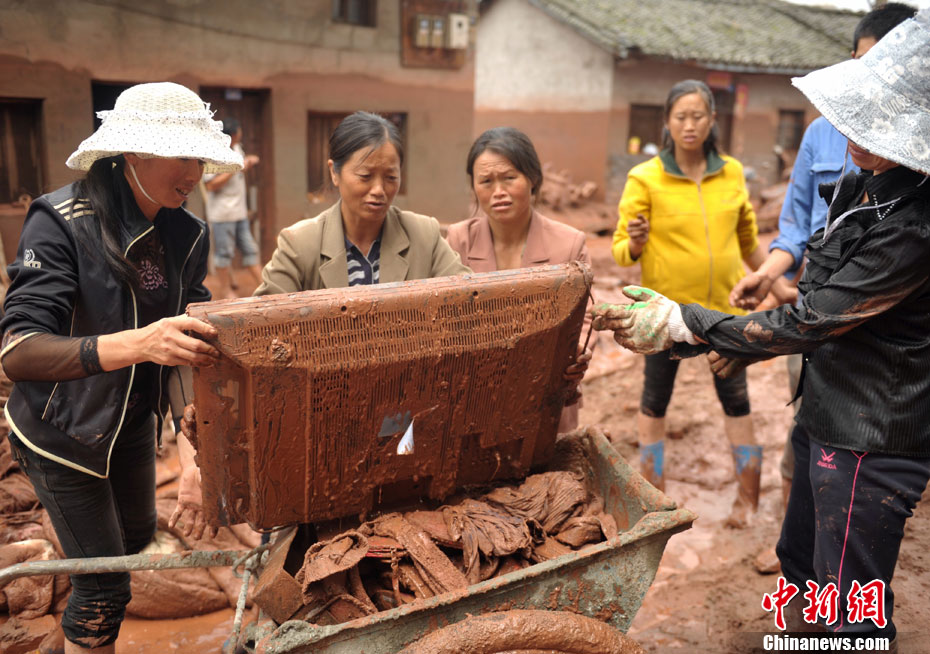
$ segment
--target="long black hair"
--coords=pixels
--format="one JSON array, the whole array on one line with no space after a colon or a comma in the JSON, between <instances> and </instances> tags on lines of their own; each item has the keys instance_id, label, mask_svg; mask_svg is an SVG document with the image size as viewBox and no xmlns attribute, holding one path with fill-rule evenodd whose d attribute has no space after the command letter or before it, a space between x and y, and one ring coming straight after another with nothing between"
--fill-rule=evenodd
<instances>
[{"instance_id":1,"label":"long black hair","mask_svg":"<svg viewBox=\"0 0 930 654\"><path fill-rule=\"evenodd\" d=\"M667 125L672 108L677 100L686 95L698 93L707 107L709 114L713 117L715 110L715 103L713 95L709 87L702 81L690 79L676 83L669 92L664 108L664 118ZM713 125L703 145L703 149L705 157L712 152L718 153L717 143L719 139L719 131L715 120ZM662 131L662 144L664 149L670 149L674 154L674 144L667 126Z\"/></svg>"},{"instance_id":2,"label":"long black hair","mask_svg":"<svg viewBox=\"0 0 930 654\"><path fill-rule=\"evenodd\" d=\"M94 220L77 220L74 224L75 236L79 244L91 253L102 252L104 259L120 282L130 288L138 288L138 274L135 268L126 258L120 245L120 232L121 228L119 196L116 186L117 175L123 176L125 161L123 155L101 158L94 162L84 178L76 184L76 198L88 198L94 213Z\"/></svg>"}]
</instances>

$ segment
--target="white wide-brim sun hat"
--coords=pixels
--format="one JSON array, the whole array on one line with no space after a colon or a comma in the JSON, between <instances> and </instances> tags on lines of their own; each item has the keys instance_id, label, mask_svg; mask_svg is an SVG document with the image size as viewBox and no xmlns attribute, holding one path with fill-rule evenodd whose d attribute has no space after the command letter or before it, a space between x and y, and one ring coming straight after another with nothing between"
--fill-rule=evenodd
<instances>
[{"instance_id":1,"label":"white wide-brim sun hat","mask_svg":"<svg viewBox=\"0 0 930 654\"><path fill-rule=\"evenodd\" d=\"M161 158L186 158L203 160L205 173L235 172L243 168L243 157L230 147L231 137L222 132L222 123L213 119L213 114L196 93L181 85L169 82L137 84L122 92L117 99L113 110L97 112L103 123L91 136L84 140L66 162L70 169L87 171L97 159L124 153L133 153Z\"/></svg>"},{"instance_id":2,"label":"white wide-brim sun hat","mask_svg":"<svg viewBox=\"0 0 930 654\"><path fill-rule=\"evenodd\" d=\"M857 146L908 168L930 175L930 7L894 28L861 58L850 60L792 79L792 83L805 95L833 126Z\"/></svg>"}]
</instances>

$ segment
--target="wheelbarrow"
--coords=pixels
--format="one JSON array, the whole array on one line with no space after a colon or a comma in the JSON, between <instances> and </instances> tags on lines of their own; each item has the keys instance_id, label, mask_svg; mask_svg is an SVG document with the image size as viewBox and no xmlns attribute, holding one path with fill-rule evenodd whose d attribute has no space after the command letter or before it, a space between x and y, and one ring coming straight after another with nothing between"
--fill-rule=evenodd
<instances>
[{"instance_id":1,"label":"wheelbarrow","mask_svg":"<svg viewBox=\"0 0 930 654\"><path fill-rule=\"evenodd\" d=\"M462 654L494 654L501 652L540 650L570 654L631 654L642 650L623 635L629 628L655 575L666 544L671 535L689 528L696 517L646 482L614 449L600 429L590 427L562 437L576 440L582 451L584 474L604 500L605 509L617 523L619 532L607 540L535 565L469 586L464 592L450 592L337 625L319 626L296 620L285 622L268 634L250 633L256 654Z\"/></svg>"},{"instance_id":2,"label":"wheelbarrow","mask_svg":"<svg viewBox=\"0 0 930 654\"><path fill-rule=\"evenodd\" d=\"M230 642L256 654L461 654L492 654L532 649L564 654L635 654L641 651L626 634L654 578L667 541L672 535L689 528L696 517L644 480L615 450L598 427L589 427L564 436L577 441L583 451L584 473L604 500L605 510L615 519L619 533L605 541L508 574L469 586L465 591L443 594L339 625L317 626L294 619L268 630L268 622L259 623L242 639L239 635L250 574L257 569L264 547L256 551L200 551L174 555L146 555L22 563L0 571L0 586L24 576L245 565L243 584Z\"/></svg>"}]
</instances>

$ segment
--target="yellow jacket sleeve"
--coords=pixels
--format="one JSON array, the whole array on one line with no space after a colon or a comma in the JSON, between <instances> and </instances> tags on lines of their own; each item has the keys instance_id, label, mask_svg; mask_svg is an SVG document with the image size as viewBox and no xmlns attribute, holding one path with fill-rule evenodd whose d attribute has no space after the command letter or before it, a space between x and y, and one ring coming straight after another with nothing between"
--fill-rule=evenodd
<instances>
[{"instance_id":1,"label":"yellow jacket sleeve","mask_svg":"<svg viewBox=\"0 0 930 654\"><path fill-rule=\"evenodd\" d=\"M749 200L748 191L743 180L742 185L744 193L744 200L740 210L740 215L738 220L737 231L742 258L745 259L759 246L758 235L758 229L756 217L754 210Z\"/></svg>"},{"instance_id":2,"label":"yellow jacket sleeve","mask_svg":"<svg viewBox=\"0 0 930 654\"><path fill-rule=\"evenodd\" d=\"M649 189L645 183L635 175L629 175L618 208L619 219L612 241L612 254L616 262L621 266L633 266L637 261L632 258L629 248L629 236L627 230L628 222L640 214L651 220L651 202ZM648 242L645 247L649 247Z\"/></svg>"}]
</instances>

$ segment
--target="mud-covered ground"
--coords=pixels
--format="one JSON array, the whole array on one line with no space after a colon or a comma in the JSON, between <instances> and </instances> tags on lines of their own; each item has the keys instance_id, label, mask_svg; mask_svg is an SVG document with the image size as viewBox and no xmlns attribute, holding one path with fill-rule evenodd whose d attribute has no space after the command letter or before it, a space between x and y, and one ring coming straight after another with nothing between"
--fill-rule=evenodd
<instances>
[{"instance_id":1,"label":"mud-covered ground","mask_svg":"<svg viewBox=\"0 0 930 654\"><path fill-rule=\"evenodd\" d=\"M746 633L774 632L772 616L761 609L761 597L775 588L775 576L758 575L751 563L758 552L776 541L781 517L780 481L777 464L791 418L785 366L781 359L758 364L749 369L749 386L757 437L765 447L761 504L754 523L744 530L733 530L722 525L737 492L721 416L706 361L701 357L682 362L667 420L671 439L666 442L667 494L699 515L692 529L671 538L654 582L629 633L652 654L747 652L735 640ZM583 387L582 422L603 427L621 454L634 463L637 459L635 423L641 386L642 358L622 350L603 335ZM930 553L930 502L923 502L909 523L893 585L896 596L895 620L901 635L901 652L907 654L930 652L930 629L924 616L930 599ZM194 618L168 621L127 620L117 650L120 654L173 652L183 654L218 652L232 625L231 609ZM591 237L589 241L596 277L595 300L602 301L619 300L621 283L638 281L638 270L616 268L609 254L610 237Z\"/></svg>"}]
</instances>

